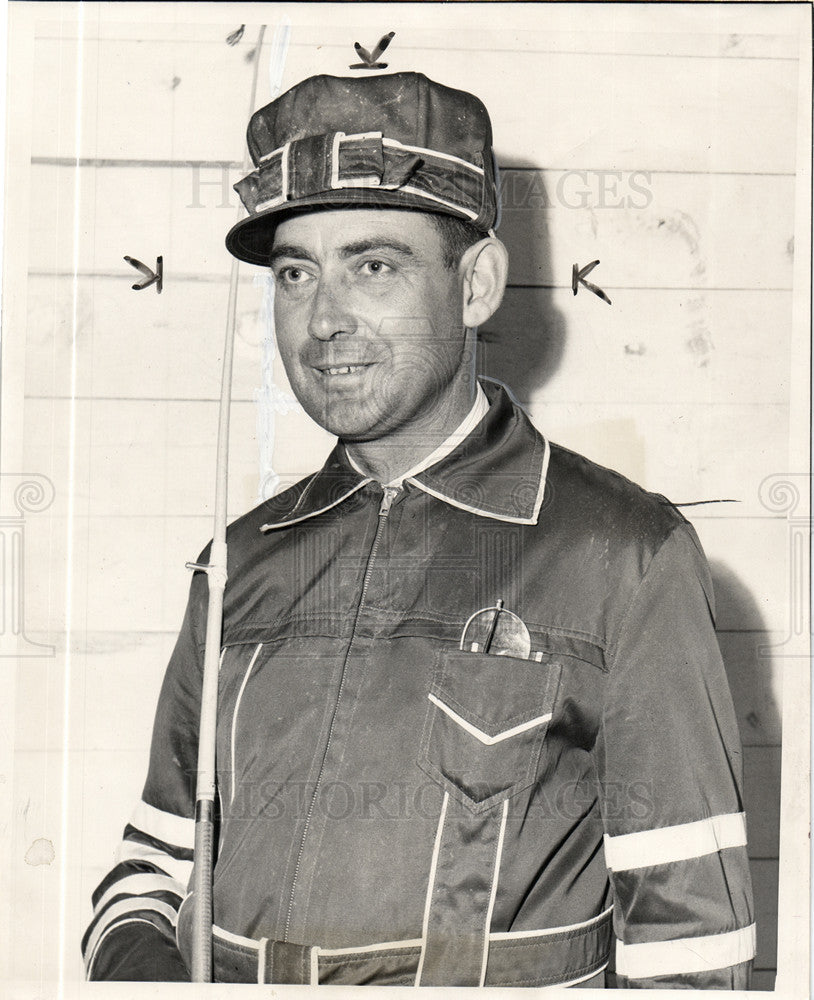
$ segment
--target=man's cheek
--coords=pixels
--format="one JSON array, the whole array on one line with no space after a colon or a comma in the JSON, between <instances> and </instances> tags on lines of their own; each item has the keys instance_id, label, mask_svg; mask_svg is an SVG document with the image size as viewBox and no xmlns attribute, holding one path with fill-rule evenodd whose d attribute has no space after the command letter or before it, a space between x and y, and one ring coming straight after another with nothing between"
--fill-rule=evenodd
<instances>
[{"instance_id":1,"label":"man's cheek","mask_svg":"<svg viewBox=\"0 0 814 1000\"><path fill-rule=\"evenodd\" d=\"M290 372L290 365L298 355L300 346L308 339L303 325L291 314L291 310L279 309L275 307L274 313L273 336L287 372Z\"/></svg>"}]
</instances>

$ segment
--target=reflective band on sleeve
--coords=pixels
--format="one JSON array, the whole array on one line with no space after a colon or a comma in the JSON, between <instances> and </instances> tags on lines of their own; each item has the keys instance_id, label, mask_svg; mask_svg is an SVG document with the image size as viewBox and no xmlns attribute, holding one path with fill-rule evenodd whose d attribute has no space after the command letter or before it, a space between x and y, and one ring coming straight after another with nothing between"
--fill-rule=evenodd
<instances>
[{"instance_id":1,"label":"reflective band on sleeve","mask_svg":"<svg viewBox=\"0 0 814 1000\"><path fill-rule=\"evenodd\" d=\"M88 958L86 965L86 977L89 981L92 976L95 961L99 954L101 946L106 936L118 928L126 925L130 925L138 923L152 927L156 926L151 921L141 917L135 917L119 921L113 926L107 927L103 934L97 939L95 952Z\"/></svg>"},{"instance_id":2,"label":"reflective band on sleeve","mask_svg":"<svg viewBox=\"0 0 814 1000\"><path fill-rule=\"evenodd\" d=\"M616 836L604 836L606 866L612 871L622 871L697 858L728 848L745 846L747 841L744 813L737 813L714 816L700 821Z\"/></svg>"},{"instance_id":3,"label":"reflective band on sleeve","mask_svg":"<svg viewBox=\"0 0 814 1000\"><path fill-rule=\"evenodd\" d=\"M188 884L193 865L192 861L176 859L153 846L130 840L124 840L120 844L116 854L117 863L129 860L139 860L149 862L166 873L178 882L185 886Z\"/></svg>"},{"instance_id":4,"label":"reflective band on sleeve","mask_svg":"<svg viewBox=\"0 0 814 1000\"><path fill-rule=\"evenodd\" d=\"M137 896L153 892L173 892L181 898L185 895L185 887L168 875L142 873L125 877L112 884L103 895L95 908L95 912L99 912L117 895Z\"/></svg>"},{"instance_id":5,"label":"reflective band on sleeve","mask_svg":"<svg viewBox=\"0 0 814 1000\"><path fill-rule=\"evenodd\" d=\"M552 716L552 712L540 716L493 736L491 736L469 722L459 715L445 703L430 693L428 697L430 701L449 716L455 722L485 745L493 745L549 721Z\"/></svg>"},{"instance_id":6,"label":"reflective band on sleeve","mask_svg":"<svg viewBox=\"0 0 814 1000\"><path fill-rule=\"evenodd\" d=\"M97 925L88 941L86 949L88 968L90 968L96 948L106 929L120 918L129 914L134 914L150 912L164 916L171 926L175 926L177 911L168 904L148 896L125 899L111 905Z\"/></svg>"},{"instance_id":7,"label":"reflective band on sleeve","mask_svg":"<svg viewBox=\"0 0 814 1000\"><path fill-rule=\"evenodd\" d=\"M142 800L135 809L130 821L132 826L145 833L168 844L189 849L194 849L194 820L160 810L148 804Z\"/></svg>"},{"instance_id":8,"label":"reflective band on sleeve","mask_svg":"<svg viewBox=\"0 0 814 1000\"><path fill-rule=\"evenodd\" d=\"M647 943L625 944L617 940L616 953L616 970L618 974L634 979L650 978L668 975L690 974L725 968L745 962L754 957L756 944L755 924L744 928L721 934Z\"/></svg>"}]
</instances>

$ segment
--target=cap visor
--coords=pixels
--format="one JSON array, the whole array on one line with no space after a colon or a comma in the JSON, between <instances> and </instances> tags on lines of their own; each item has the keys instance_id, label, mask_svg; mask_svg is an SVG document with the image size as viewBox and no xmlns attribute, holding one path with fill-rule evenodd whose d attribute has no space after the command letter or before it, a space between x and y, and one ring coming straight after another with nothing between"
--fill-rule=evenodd
<instances>
[{"instance_id":1,"label":"cap visor","mask_svg":"<svg viewBox=\"0 0 814 1000\"><path fill-rule=\"evenodd\" d=\"M463 211L457 211L418 194L397 190L346 188L299 199L266 209L236 223L227 234L225 241L228 251L240 260L261 266L267 266L276 228L284 218L301 211L336 208L363 207L373 209L410 209L445 214L468 221L475 221Z\"/></svg>"}]
</instances>

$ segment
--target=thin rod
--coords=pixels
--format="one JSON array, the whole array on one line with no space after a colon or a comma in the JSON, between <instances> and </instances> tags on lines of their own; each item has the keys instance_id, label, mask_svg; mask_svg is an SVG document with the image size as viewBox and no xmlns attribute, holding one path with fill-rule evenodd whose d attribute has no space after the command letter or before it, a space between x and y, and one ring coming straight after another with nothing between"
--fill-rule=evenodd
<instances>
[{"instance_id":1,"label":"thin rod","mask_svg":"<svg viewBox=\"0 0 814 1000\"><path fill-rule=\"evenodd\" d=\"M488 653L490 649L495 633L499 617L504 605L503 599L496 600L496 602L488 633L483 648L483 652Z\"/></svg>"},{"instance_id":2,"label":"thin rod","mask_svg":"<svg viewBox=\"0 0 814 1000\"><path fill-rule=\"evenodd\" d=\"M193 881L192 954L192 982L212 982L212 952L214 836L216 777L215 768L218 680L222 625L223 598L227 575L227 553L226 538L229 426L239 263L234 257L231 268L222 371L217 443L213 539L206 571L208 580L208 605L198 750ZM255 52L249 115L254 111L260 58L265 28L264 24L260 30ZM248 153L244 153L244 174L249 168Z\"/></svg>"}]
</instances>

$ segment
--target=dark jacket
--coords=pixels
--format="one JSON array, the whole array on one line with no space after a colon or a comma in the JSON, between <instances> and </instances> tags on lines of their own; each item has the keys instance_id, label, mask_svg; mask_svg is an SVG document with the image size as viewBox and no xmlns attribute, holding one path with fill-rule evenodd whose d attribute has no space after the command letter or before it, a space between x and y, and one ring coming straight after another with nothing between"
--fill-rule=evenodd
<instances>
[{"instance_id":1,"label":"dark jacket","mask_svg":"<svg viewBox=\"0 0 814 1000\"><path fill-rule=\"evenodd\" d=\"M477 429L448 456L394 492L355 472L339 444L322 470L238 520L229 529L229 578L225 596L218 735L220 826L214 885L216 978L229 981L533 986L583 981L605 967L615 937L618 985L744 988L755 947L740 779L742 751L714 630L710 576L694 530L668 501L542 438L504 390L486 385L492 407ZM84 942L90 978L181 979L189 958L189 903L178 913L191 868L197 731L206 608L206 580L199 572L160 695L144 797L125 833L119 862L94 895L95 916ZM529 652L503 656L501 632L486 653L460 638L470 615L500 600L526 624Z\"/></svg>"}]
</instances>

